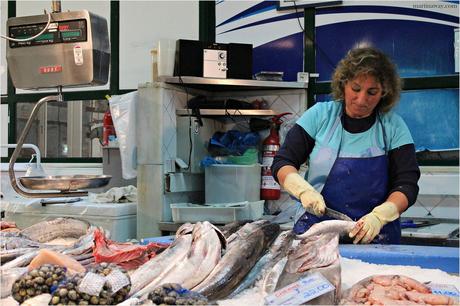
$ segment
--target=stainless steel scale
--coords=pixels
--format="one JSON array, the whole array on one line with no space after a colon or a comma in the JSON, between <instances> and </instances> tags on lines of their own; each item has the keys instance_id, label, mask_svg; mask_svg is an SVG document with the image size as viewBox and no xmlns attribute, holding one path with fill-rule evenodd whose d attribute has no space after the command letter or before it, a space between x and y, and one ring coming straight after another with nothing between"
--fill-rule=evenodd
<instances>
[{"instance_id":1,"label":"stainless steel scale","mask_svg":"<svg viewBox=\"0 0 460 306\"><path fill-rule=\"evenodd\" d=\"M85 10L69 12L61 12L60 1L52 1L52 13L41 15L9 18L7 22L8 36L6 55L10 75L15 88L30 89L57 88L57 95L47 96L39 100L33 109L23 131L20 136L9 163L9 177L13 188L17 193L27 197L39 198L84 196L88 193L79 189L95 188L107 185L111 177L106 175L46 176L33 176L19 177L20 186L17 181L14 170L14 165L20 152L33 121L42 105L51 101L63 102L62 95L62 87L92 86L106 84L108 80L110 57L110 45L108 33L107 21L103 18ZM47 189L49 192L40 192Z\"/></svg>"}]
</instances>

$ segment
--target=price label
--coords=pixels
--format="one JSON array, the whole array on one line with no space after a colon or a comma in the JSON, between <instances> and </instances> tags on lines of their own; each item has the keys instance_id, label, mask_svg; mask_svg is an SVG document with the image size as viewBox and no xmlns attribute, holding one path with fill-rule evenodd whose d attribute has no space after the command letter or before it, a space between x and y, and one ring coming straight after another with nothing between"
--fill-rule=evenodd
<instances>
[{"instance_id":1,"label":"price label","mask_svg":"<svg viewBox=\"0 0 460 306\"><path fill-rule=\"evenodd\" d=\"M441 284L431 283L426 285L431 289L433 294L443 295L447 296L452 297L458 300L459 298L459 292L456 286L448 284Z\"/></svg>"},{"instance_id":2,"label":"price label","mask_svg":"<svg viewBox=\"0 0 460 306\"><path fill-rule=\"evenodd\" d=\"M291 304L298 305L302 304L331 291L335 290L335 287L323 276L318 272L316 272L305 277L296 282L289 285L273 293L265 298L265 303L269 305Z\"/></svg>"}]
</instances>

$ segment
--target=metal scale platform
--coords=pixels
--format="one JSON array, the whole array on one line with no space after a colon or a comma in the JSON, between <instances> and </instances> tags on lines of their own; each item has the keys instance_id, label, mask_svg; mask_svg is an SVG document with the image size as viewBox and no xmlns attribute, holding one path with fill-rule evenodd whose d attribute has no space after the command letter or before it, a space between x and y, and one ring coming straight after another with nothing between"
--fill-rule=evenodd
<instances>
[{"instance_id":1,"label":"metal scale platform","mask_svg":"<svg viewBox=\"0 0 460 306\"><path fill-rule=\"evenodd\" d=\"M68 12L61 12L61 6L60 1L52 1L52 12L41 15L9 18L7 22L8 38L6 56L10 75L15 87L21 89L39 90L45 88L57 88L57 95L47 96L38 101L32 111L9 162L9 177L13 188L17 193L26 197L38 198L71 197L86 196L87 192L80 189L96 188L108 185L111 176L106 175L46 176L31 176L19 177L19 185L14 170L14 165L22 148L33 121L42 105L50 101L64 102L62 96L62 87L98 86L106 84L108 80L110 57L110 45L108 33L107 21L103 18L85 10Z\"/></svg>"}]
</instances>

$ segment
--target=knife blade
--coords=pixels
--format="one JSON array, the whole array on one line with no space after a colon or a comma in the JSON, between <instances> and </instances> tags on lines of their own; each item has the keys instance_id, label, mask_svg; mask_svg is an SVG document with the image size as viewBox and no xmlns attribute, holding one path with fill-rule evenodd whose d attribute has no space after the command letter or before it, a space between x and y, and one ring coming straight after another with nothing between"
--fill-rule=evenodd
<instances>
[{"instance_id":1,"label":"knife blade","mask_svg":"<svg viewBox=\"0 0 460 306\"><path fill-rule=\"evenodd\" d=\"M340 212L330 208L326 207L324 215L334 219L348 221L353 221L350 217Z\"/></svg>"}]
</instances>

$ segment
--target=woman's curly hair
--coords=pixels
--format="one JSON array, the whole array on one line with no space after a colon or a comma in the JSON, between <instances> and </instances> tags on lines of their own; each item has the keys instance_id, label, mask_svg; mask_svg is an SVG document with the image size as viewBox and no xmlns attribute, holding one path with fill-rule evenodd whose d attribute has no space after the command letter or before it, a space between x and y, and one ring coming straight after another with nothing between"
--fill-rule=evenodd
<instances>
[{"instance_id":1,"label":"woman's curly hair","mask_svg":"<svg viewBox=\"0 0 460 306\"><path fill-rule=\"evenodd\" d=\"M401 89L401 81L397 71L396 65L391 61L389 57L379 50L372 47L364 47L350 50L347 54L338 64L333 74L332 81L332 94L335 100L344 100L344 88L346 83L360 75L367 74L374 76L380 83L383 91L381 100L377 106L377 108L380 112L385 113L392 109L399 100Z\"/></svg>"}]
</instances>

